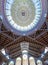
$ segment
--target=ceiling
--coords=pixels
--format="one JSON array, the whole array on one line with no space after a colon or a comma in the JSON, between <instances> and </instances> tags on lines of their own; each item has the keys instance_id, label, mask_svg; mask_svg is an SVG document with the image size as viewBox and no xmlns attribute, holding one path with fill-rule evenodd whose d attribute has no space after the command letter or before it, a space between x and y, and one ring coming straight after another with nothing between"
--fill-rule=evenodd
<instances>
[{"instance_id":1,"label":"ceiling","mask_svg":"<svg viewBox=\"0 0 48 65\"><path fill-rule=\"evenodd\" d=\"M30 0L22 0L24 1L20 0L21 1L17 0L4 0L6 1L2 1L2 5L3 3L2 8L3 21L4 20L3 22L6 27L7 28L11 30L18 35L28 35L32 33L37 29L40 29L45 20L47 13L46 4L45 6L46 2L45 0L44 1L42 0L35 0L37 1L32 0L28 1ZM13 1L14 1L14 2L13 3ZM31 13L32 13L32 14L31 15Z\"/></svg>"},{"instance_id":2,"label":"ceiling","mask_svg":"<svg viewBox=\"0 0 48 65\"><path fill-rule=\"evenodd\" d=\"M6 52L10 57L10 58L15 59L17 57L22 55L20 44L22 42L28 42L29 44L29 53L28 54L36 58L42 57L41 56L42 52L44 51L45 47L48 47L48 13L46 19L44 23L40 29L34 31L34 33L26 36L18 35L14 33L10 30L6 28L2 22L1 18L0 21L0 50L3 48L4 48ZM44 56L43 60L46 61L44 60L48 59L48 53ZM1 53L2 52L0 52L0 53Z\"/></svg>"},{"instance_id":3,"label":"ceiling","mask_svg":"<svg viewBox=\"0 0 48 65\"><path fill-rule=\"evenodd\" d=\"M0 34L0 41L1 39L0 44L0 49L5 48L6 52L10 55L11 58L15 58L20 55L21 55L21 51L20 42L25 42L23 41L28 42L29 42L29 54L37 58L40 57L42 52L44 51L45 47L47 47L48 45L48 31L47 27L46 22L45 22L40 30L35 31L32 35L24 36L18 36L18 35L13 33L9 30L7 30L3 24L2 22L1 26L1 27L0 31L1 29ZM2 21L0 21L1 24ZM46 18L46 20L47 20L47 19ZM40 51L39 52L39 50L40 50Z\"/></svg>"}]
</instances>

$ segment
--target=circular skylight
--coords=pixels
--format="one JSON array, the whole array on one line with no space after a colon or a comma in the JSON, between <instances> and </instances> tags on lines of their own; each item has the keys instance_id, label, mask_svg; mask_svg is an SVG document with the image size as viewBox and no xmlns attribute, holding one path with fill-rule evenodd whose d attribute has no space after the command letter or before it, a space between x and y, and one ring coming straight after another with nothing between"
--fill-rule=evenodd
<instances>
[{"instance_id":1,"label":"circular skylight","mask_svg":"<svg viewBox=\"0 0 48 65\"><path fill-rule=\"evenodd\" d=\"M23 59L27 59L28 57L28 55L27 54L23 54Z\"/></svg>"},{"instance_id":2,"label":"circular skylight","mask_svg":"<svg viewBox=\"0 0 48 65\"><path fill-rule=\"evenodd\" d=\"M4 3L4 8L3 9L5 10L3 11L4 13L3 14L4 14L5 18L8 23L7 24L10 25L9 27L11 27L13 31L15 30L15 33L16 31L19 31L19 34L20 32L23 33L25 35L25 33L31 30L33 31L34 28L36 28L36 26L37 26L38 22L40 22L41 16L42 16L42 11L43 9L42 9L43 6L42 6L42 1L41 0L5 0L5 2L3 2ZM14 29L14 30L13 29Z\"/></svg>"}]
</instances>

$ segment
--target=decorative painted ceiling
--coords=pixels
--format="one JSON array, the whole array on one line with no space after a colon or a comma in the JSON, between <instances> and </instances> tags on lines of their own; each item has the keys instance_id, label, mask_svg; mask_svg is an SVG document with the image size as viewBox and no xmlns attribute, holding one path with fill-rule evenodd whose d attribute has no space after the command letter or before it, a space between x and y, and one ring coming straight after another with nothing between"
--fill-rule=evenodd
<instances>
[{"instance_id":1,"label":"decorative painted ceiling","mask_svg":"<svg viewBox=\"0 0 48 65\"><path fill-rule=\"evenodd\" d=\"M45 0L44 1L43 0L41 1L41 0L6 0L1 3L3 4L3 8L2 9L3 9L3 18L4 18L4 23L7 28L11 29L14 32L22 35L25 35L34 32L37 29L41 27L41 25L42 25L45 19L45 15L46 15L46 7L44 7L45 6ZM44 3L43 2L44 2ZM42 3L43 3L43 4Z\"/></svg>"},{"instance_id":2,"label":"decorative painted ceiling","mask_svg":"<svg viewBox=\"0 0 48 65\"><path fill-rule=\"evenodd\" d=\"M29 35L27 36L20 36L20 35L14 34L14 31L15 33L19 33L19 34L26 34L26 31L24 32L23 31L18 31L12 27L12 25L9 23L9 20L7 19L6 10L5 10L6 3L4 4L4 2L6 2L5 0L0 0L1 2L0 3L2 2L3 8L1 6L0 11L4 11L2 12L3 13L3 20L2 19L0 20L0 50L5 49L6 53L7 53L10 59L16 59L17 57L22 56L22 52L21 51L22 49L21 50L20 43L22 43L22 42L28 42L29 43L29 48L28 48L29 49L29 53L28 54L38 59L40 59L41 58L41 60L43 60L43 62L46 61L48 59L48 53L44 55L44 57L42 57L42 53L45 50L46 47L48 47L48 24L47 23L48 23L48 13L46 18L45 23L44 20L46 15L45 14L43 14L43 16L41 18L43 18L43 20L42 23L40 22L42 24L44 22L44 24L42 25L42 27L41 26L39 26L40 24L38 26L41 27L41 28L35 31L34 31L34 33L32 33L33 29L31 29L31 32L32 34ZM3 61L8 61L8 59L5 56L3 57L3 54L0 52L0 60L1 60L1 62ZM42 13L44 13L46 9L45 9L45 6L43 6L43 12ZM45 4L46 0L41 0L43 2L43 5ZM30 30L28 31L27 32L30 32ZM8 30L8 27L10 30ZM4 9L2 10L2 9ZM23 15L24 16L24 14ZM3 23L5 23L3 24ZM6 25L6 24L8 24ZM5 27L5 26L7 26ZM13 32L12 31L13 30ZM41 50L39 51L39 50ZM8 0L9 1L9 0ZM45 2L44 2L45 1ZM47 8L47 7L46 7ZM1 12L0 12L1 13ZM44 15L45 15L45 16ZM38 22L39 23L39 22ZM37 28L36 28L37 29ZM28 34L28 33L27 33ZM1 57L2 56L2 57ZM3 58L2 57L3 57ZM0 64L1 64L1 63Z\"/></svg>"}]
</instances>

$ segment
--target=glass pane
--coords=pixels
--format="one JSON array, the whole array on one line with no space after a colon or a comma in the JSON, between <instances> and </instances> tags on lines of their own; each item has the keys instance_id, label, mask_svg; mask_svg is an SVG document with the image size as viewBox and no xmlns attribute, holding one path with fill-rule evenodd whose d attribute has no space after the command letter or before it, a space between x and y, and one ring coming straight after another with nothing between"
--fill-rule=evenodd
<instances>
[{"instance_id":1,"label":"glass pane","mask_svg":"<svg viewBox=\"0 0 48 65\"><path fill-rule=\"evenodd\" d=\"M23 65L28 65L28 57L25 53L23 56Z\"/></svg>"},{"instance_id":2,"label":"glass pane","mask_svg":"<svg viewBox=\"0 0 48 65\"><path fill-rule=\"evenodd\" d=\"M9 65L14 65L14 63L15 62L11 61L10 60Z\"/></svg>"},{"instance_id":3,"label":"glass pane","mask_svg":"<svg viewBox=\"0 0 48 65\"><path fill-rule=\"evenodd\" d=\"M34 58L32 57L30 57L29 60L30 65L36 65L35 62Z\"/></svg>"},{"instance_id":4,"label":"glass pane","mask_svg":"<svg viewBox=\"0 0 48 65\"><path fill-rule=\"evenodd\" d=\"M21 58L19 56L16 60L16 64L14 65L21 65Z\"/></svg>"},{"instance_id":5,"label":"glass pane","mask_svg":"<svg viewBox=\"0 0 48 65\"><path fill-rule=\"evenodd\" d=\"M37 65L43 65L41 60L37 60Z\"/></svg>"}]
</instances>

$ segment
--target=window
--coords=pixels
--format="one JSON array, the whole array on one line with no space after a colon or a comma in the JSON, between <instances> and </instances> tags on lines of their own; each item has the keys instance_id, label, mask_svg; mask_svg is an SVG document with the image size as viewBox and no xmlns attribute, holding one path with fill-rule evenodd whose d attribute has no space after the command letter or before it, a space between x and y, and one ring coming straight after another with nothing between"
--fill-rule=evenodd
<instances>
[{"instance_id":1,"label":"window","mask_svg":"<svg viewBox=\"0 0 48 65\"><path fill-rule=\"evenodd\" d=\"M21 58L19 56L16 60L16 61L15 65L21 65Z\"/></svg>"},{"instance_id":2,"label":"window","mask_svg":"<svg viewBox=\"0 0 48 65\"><path fill-rule=\"evenodd\" d=\"M28 65L28 55L27 54L23 54L23 64L21 65Z\"/></svg>"},{"instance_id":3,"label":"window","mask_svg":"<svg viewBox=\"0 0 48 65\"><path fill-rule=\"evenodd\" d=\"M37 60L37 65L43 65L41 60Z\"/></svg>"},{"instance_id":4,"label":"window","mask_svg":"<svg viewBox=\"0 0 48 65\"><path fill-rule=\"evenodd\" d=\"M15 62L11 61L10 60L9 65L14 65L14 63Z\"/></svg>"},{"instance_id":5,"label":"window","mask_svg":"<svg viewBox=\"0 0 48 65\"><path fill-rule=\"evenodd\" d=\"M35 61L34 57L29 57L29 61L30 65L36 65L35 62Z\"/></svg>"}]
</instances>

